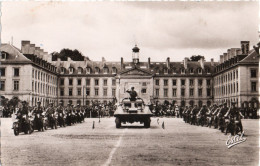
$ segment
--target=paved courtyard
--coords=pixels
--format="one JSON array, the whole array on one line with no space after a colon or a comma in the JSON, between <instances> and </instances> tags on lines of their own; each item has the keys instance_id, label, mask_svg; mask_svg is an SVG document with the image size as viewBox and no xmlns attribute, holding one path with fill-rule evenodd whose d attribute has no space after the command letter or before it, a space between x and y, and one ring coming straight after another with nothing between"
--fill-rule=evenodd
<instances>
[{"instance_id":1,"label":"paved courtyard","mask_svg":"<svg viewBox=\"0 0 260 166\"><path fill-rule=\"evenodd\" d=\"M228 149L226 145L226 141L228 137L217 130L204 127L192 126L185 123L181 119L175 118L159 118L159 124L156 118L152 118L151 128L147 129L138 124L127 124L119 129L115 128L114 118L103 118L100 123L95 119L85 119L84 123L55 130L50 130L43 132L35 132L30 135L24 135L14 136L12 128L12 119L1 119L1 161L3 166L28 165L92 165L182 165L254 165L258 165L259 161L259 146L258 142L259 134L259 120L243 120L243 124L245 129L246 141L233 147ZM95 120L95 128L92 130L93 122ZM162 121L165 125L165 129L162 128Z\"/></svg>"}]
</instances>

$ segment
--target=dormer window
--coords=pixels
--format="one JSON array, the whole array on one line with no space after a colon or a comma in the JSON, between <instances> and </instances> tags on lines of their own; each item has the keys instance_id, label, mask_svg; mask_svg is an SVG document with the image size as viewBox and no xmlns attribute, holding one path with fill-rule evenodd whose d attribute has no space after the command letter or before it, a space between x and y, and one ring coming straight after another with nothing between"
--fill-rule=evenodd
<instances>
[{"instance_id":1,"label":"dormer window","mask_svg":"<svg viewBox=\"0 0 260 166\"><path fill-rule=\"evenodd\" d=\"M116 74L117 72L117 70L114 66L112 69L112 74Z\"/></svg>"},{"instance_id":2,"label":"dormer window","mask_svg":"<svg viewBox=\"0 0 260 166\"><path fill-rule=\"evenodd\" d=\"M108 74L108 68L106 67L102 70L104 70L104 74Z\"/></svg>"},{"instance_id":3,"label":"dormer window","mask_svg":"<svg viewBox=\"0 0 260 166\"><path fill-rule=\"evenodd\" d=\"M91 70L88 66L86 69L86 74L90 74L91 72Z\"/></svg>"},{"instance_id":4,"label":"dormer window","mask_svg":"<svg viewBox=\"0 0 260 166\"><path fill-rule=\"evenodd\" d=\"M194 74L194 71L192 67L190 70L189 68L189 73L192 74Z\"/></svg>"},{"instance_id":5,"label":"dormer window","mask_svg":"<svg viewBox=\"0 0 260 166\"><path fill-rule=\"evenodd\" d=\"M1 57L2 61L3 59L7 59L7 53L3 52L1 52Z\"/></svg>"},{"instance_id":6,"label":"dormer window","mask_svg":"<svg viewBox=\"0 0 260 166\"><path fill-rule=\"evenodd\" d=\"M82 74L83 73L83 69L80 67L78 67L78 74Z\"/></svg>"},{"instance_id":7,"label":"dormer window","mask_svg":"<svg viewBox=\"0 0 260 166\"><path fill-rule=\"evenodd\" d=\"M168 74L168 69L166 68L164 68L164 74Z\"/></svg>"},{"instance_id":8,"label":"dormer window","mask_svg":"<svg viewBox=\"0 0 260 166\"><path fill-rule=\"evenodd\" d=\"M173 74L176 74L176 68L173 68Z\"/></svg>"},{"instance_id":9,"label":"dormer window","mask_svg":"<svg viewBox=\"0 0 260 166\"><path fill-rule=\"evenodd\" d=\"M200 67L198 70L198 74L202 74L202 69Z\"/></svg>"},{"instance_id":10,"label":"dormer window","mask_svg":"<svg viewBox=\"0 0 260 166\"><path fill-rule=\"evenodd\" d=\"M100 70L97 66L95 69L95 74L99 74Z\"/></svg>"},{"instance_id":11,"label":"dormer window","mask_svg":"<svg viewBox=\"0 0 260 166\"><path fill-rule=\"evenodd\" d=\"M61 69L61 74L64 74L65 72L65 68L63 66Z\"/></svg>"},{"instance_id":12,"label":"dormer window","mask_svg":"<svg viewBox=\"0 0 260 166\"><path fill-rule=\"evenodd\" d=\"M181 74L185 74L185 69L183 67L181 70Z\"/></svg>"},{"instance_id":13,"label":"dormer window","mask_svg":"<svg viewBox=\"0 0 260 166\"><path fill-rule=\"evenodd\" d=\"M210 69L206 68L205 71L207 74L210 74Z\"/></svg>"},{"instance_id":14,"label":"dormer window","mask_svg":"<svg viewBox=\"0 0 260 166\"><path fill-rule=\"evenodd\" d=\"M74 70L73 66L72 68L71 66L69 69L69 74L73 74Z\"/></svg>"},{"instance_id":15,"label":"dormer window","mask_svg":"<svg viewBox=\"0 0 260 166\"><path fill-rule=\"evenodd\" d=\"M159 69L155 69L156 74L159 74Z\"/></svg>"}]
</instances>

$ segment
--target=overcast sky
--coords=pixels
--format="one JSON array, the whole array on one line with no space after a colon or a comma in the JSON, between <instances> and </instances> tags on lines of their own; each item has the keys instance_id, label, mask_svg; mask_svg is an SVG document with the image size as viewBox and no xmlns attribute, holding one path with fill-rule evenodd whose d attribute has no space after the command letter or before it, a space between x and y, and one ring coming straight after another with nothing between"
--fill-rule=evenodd
<instances>
[{"instance_id":1,"label":"overcast sky","mask_svg":"<svg viewBox=\"0 0 260 166\"><path fill-rule=\"evenodd\" d=\"M21 47L21 40L28 40L50 53L54 51L59 51L63 48L77 49L92 60L101 60L102 56L108 61L120 61L120 57L124 57L127 62L131 60L132 49L136 42L140 50L140 57L141 61L147 61L148 56L153 61L165 61L167 57L171 57L171 61L180 61L187 57L194 55L202 55L206 57L206 61L213 57L217 62L221 54L231 47L240 47L240 40L249 40L251 47L258 42L258 2L2 2L2 15L1 19L2 29L2 43L10 42L13 35L14 46Z\"/></svg>"}]
</instances>

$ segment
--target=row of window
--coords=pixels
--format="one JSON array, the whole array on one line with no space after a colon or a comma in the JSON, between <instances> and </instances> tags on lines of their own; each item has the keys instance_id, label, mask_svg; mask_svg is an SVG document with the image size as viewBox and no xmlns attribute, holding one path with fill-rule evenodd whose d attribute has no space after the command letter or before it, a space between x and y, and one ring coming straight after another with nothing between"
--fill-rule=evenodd
<instances>
[{"instance_id":1,"label":"row of window","mask_svg":"<svg viewBox=\"0 0 260 166\"><path fill-rule=\"evenodd\" d=\"M14 80L13 83L13 91L19 91L19 80ZM5 91L5 82L6 81L2 80L0 82L0 91Z\"/></svg>"},{"instance_id":2,"label":"row of window","mask_svg":"<svg viewBox=\"0 0 260 166\"><path fill-rule=\"evenodd\" d=\"M94 90L94 94L95 96L99 96L99 88L95 88ZM82 95L82 88L77 88L77 95L80 96ZM85 95L88 96L90 96L90 88L87 88L85 89L86 91ZM103 94L101 95L106 96L107 96L108 89L106 88L103 89ZM64 96L64 88L60 88L60 96ZM69 96L73 96L73 88L69 88ZM112 96L116 96L116 89L114 88L112 88Z\"/></svg>"},{"instance_id":3,"label":"row of window","mask_svg":"<svg viewBox=\"0 0 260 166\"><path fill-rule=\"evenodd\" d=\"M168 94L168 90L166 87L163 91L163 97L169 97ZM190 97L194 97L194 88L190 88L189 91L189 95ZM172 97L177 97L177 89L172 89ZM181 97L185 97L186 96L185 92L185 88L181 88ZM158 97L160 96L160 89L155 89L155 96ZM201 97L202 97L202 88L198 88L198 96ZM211 88L207 88L207 96L210 97L211 95Z\"/></svg>"},{"instance_id":4,"label":"row of window","mask_svg":"<svg viewBox=\"0 0 260 166\"><path fill-rule=\"evenodd\" d=\"M78 67L77 74L83 74L83 69L82 67ZM96 74L100 74L100 68L96 67L94 69L94 73ZM72 67L69 67L69 74L73 74L75 71L76 70ZM86 70L86 74L90 74L92 73L92 69L89 67L87 67ZM103 69L103 74L107 74L109 73L109 69L106 67L104 68ZM61 74L65 74L66 72L66 68L62 67L61 70ZM116 74L117 72L117 70L114 66L112 69L112 74Z\"/></svg>"},{"instance_id":5,"label":"row of window","mask_svg":"<svg viewBox=\"0 0 260 166\"><path fill-rule=\"evenodd\" d=\"M203 73L203 69L201 68L199 68L195 70L192 68L191 68L188 70L184 69L186 68L181 68L180 70L181 74L195 74L195 72L199 74L202 74ZM173 74L176 74L177 73L177 69L176 68L172 68L170 71L168 68L164 68L163 71L164 74L168 74L172 73L170 72L171 70ZM154 70L156 74L159 74L160 72L159 68L155 68ZM205 69L205 73L210 74L210 70L211 69L207 68Z\"/></svg>"},{"instance_id":6,"label":"row of window","mask_svg":"<svg viewBox=\"0 0 260 166\"><path fill-rule=\"evenodd\" d=\"M238 83L234 83L232 84L231 84L215 88L215 95L218 96L222 95L226 95L234 93L239 92L239 87ZM252 81L251 84L251 92L257 92L257 83L256 81Z\"/></svg>"},{"instance_id":7,"label":"row of window","mask_svg":"<svg viewBox=\"0 0 260 166\"><path fill-rule=\"evenodd\" d=\"M32 81L32 92L41 93L43 93L49 95L56 95L56 87L50 86L46 84L43 84L38 82L38 83L35 81L36 82Z\"/></svg>"},{"instance_id":8,"label":"row of window","mask_svg":"<svg viewBox=\"0 0 260 166\"><path fill-rule=\"evenodd\" d=\"M225 83L229 81L237 80L238 78L238 70L235 70L228 72L223 75L221 75L215 78L215 84L218 85ZM253 78L257 78L257 69L251 69L250 72L250 77Z\"/></svg>"},{"instance_id":9,"label":"row of window","mask_svg":"<svg viewBox=\"0 0 260 166\"><path fill-rule=\"evenodd\" d=\"M82 79L80 78L78 79L77 80L77 85L80 85L78 86L82 85ZM95 79L94 81L94 85L97 86L98 86L100 81L98 80L100 79ZM107 86L108 81L107 79L103 79L103 86ZM64 84L64 78L61 78L60 81L60 85L63 86ZM86 79L86 86L90 86L90 79ZM73 80L71 77L69 80L69 85L73 86L71 85L73 85ZM112 79L112 86L116 86L116 80L114 79Z\"/></svg>"},{"instance_id":10,"label":"row of window","mask_svg":"<svg viewBox=\"0 0 260 166\"><path fill-rule=\"evenodd\" d=\"M163 81L163 85L165 86L169 86L168 85L169 80L168 79L164 79ZM189 86L194 86L194 79L189 79ZM172 86L177 86L177 81L176 79L172 79ZM198 85L201 86L203 85L203 79L198 79ZM181 79L181 86L185 86L186 82L186 81L185 79ZM160 80L158 79L155 80L155 85L159 86L160 84ZM212 80L208 79L206 81L207 86L210 86L211 85L211 81Z\"/></svg>"},{"instance_id":11,"label":"row of window","mask_svg":"<svg viewBox=\"0 0 260 166\"><path fill-rule=\"evenodd\" d=\"M34 78L42 81L46 81L47 83L51 83L55 85L56 85L57 79L58 78L51 75L46 74L43 72L32 69L32 78Z\"/></svg>"},{"instance_id":12,"label":"row of window","mask_svg":"<svg viewBox=\"0 0 260 166\"><path fill-rule=\"evenodd\" d=\"M13 68L13 76L15 77L19 77L20 75L20 68ZM5 68L0 68L1 76L1 77L5 77L6 76L6 72Z\"/></svg>"}]
</instances>

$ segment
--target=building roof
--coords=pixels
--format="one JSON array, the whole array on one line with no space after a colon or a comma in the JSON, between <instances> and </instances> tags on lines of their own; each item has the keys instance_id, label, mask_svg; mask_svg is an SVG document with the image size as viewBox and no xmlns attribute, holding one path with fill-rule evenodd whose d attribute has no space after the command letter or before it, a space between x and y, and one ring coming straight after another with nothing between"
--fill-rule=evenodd
<instances>
[{"instance_id":1,"label":"building roof","mask_svg":"<svg viewBox=\"0 0 260 166\"><path fill-rule=\"evenodd\" d=\"M255 50L253 48L251 51L250 49L249 55L244 58L244 59L239 62L241 63L259 63L259 56Z\"/></svg>"},{"instance_id":2,"label":"building roof","mask_svg":"<svg viewBox=\"0 0 260 166\"><path fill-rule=\"evenodd\" d=\"M20 63L24 62L26 63L31 62L30 60L21 53L19 49L18 49L12 45L8 44L1 44L0 51L3 52L7 53L7 56L5 60L1 60L1 63L8 62L12 61L12 62L16 63Z\"/></svg>"}]
</instances>

